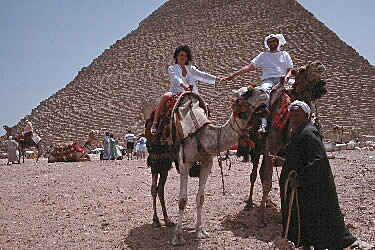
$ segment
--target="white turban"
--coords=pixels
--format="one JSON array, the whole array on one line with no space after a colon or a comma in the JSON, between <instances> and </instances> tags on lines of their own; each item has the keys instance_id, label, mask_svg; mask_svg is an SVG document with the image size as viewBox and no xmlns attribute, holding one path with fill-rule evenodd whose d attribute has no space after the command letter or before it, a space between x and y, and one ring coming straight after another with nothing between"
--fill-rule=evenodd
<instances>
[{"instance_id":1,"label":"white turban","mask_svg":"<svg viewBox=\"0 0 375 250\"><path fill-rule=\"evenodd\" d=\"M289 105L288 110L290 112L291 107L296 106L300 107L307 115L308 113L308 117L310 117L311 111L310 107L309 106L309 105L304 102L296 100L296 101L293 102Z\"/></svg>"},{"instance_id":2,"label":"white turban","mask_svg":"<svg viewBox=\"0 0 375 250\"><path fill-rule=\"evenodd\" d=\"M8 140L13 140L13 136L9 136Z\"/></svg>"},{"instance_id":3,"label":"white turban","mask_svg":"<svg viewBox=\"0 0 375 250\"><path fill-rule=\"evenodd\" d=\"M281 34L271 34L267 36L264 41L265 48L268 50L270 50L270 49L267 44L267 41L271 38L276 38L279 42L278 46L278 50L281 48L279 47L286 44L286 41L283 35Z\"/></svg>"}]
</instances>

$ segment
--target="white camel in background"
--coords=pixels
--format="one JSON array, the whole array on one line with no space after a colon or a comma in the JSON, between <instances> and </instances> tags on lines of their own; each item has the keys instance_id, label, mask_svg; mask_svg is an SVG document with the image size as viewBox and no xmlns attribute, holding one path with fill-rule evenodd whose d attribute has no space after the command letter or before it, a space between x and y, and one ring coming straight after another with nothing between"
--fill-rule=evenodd
<instances>
[{"instance_id":1,"label":"white camel in background","mask_svg":"<svg viewBox=\"0 0 375 250\"><path fill-rule=\"evenodd\" d=\"M204 200L204 193L207 179L213 164L213 158L218 152L222 152L227 150L238 142L239 137L247 131L246 127L253 113L257 107L266 101L266 94L263 89L258 88L247 88L245 87L233 92L235 95L232 106L233 111L228 121L222 126L214 126L210 124L204 125L195 136L188 136L180 145L178 157L180 176L179 213L178 221L172 241L172 245L184 245L185 241L183 237L182 223L184 212L187 202L187 190L189 170L195 162L199 161L201 166L199 180L199 189L196 198L197 213L196 230L197 238L205 238L209 235L202 227L202 208Z\"/></svg>"}]
</instances>

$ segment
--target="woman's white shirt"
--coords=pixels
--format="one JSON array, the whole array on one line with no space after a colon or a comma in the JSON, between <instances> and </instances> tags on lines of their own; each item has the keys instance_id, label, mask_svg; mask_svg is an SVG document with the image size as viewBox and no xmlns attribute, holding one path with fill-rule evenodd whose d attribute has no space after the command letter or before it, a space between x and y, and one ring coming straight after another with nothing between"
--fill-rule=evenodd
<instances>
[{"instance_id":1,"label":"woman's white shirt","mask_svg":"<svg viewBox=\"0 0 375 250\"><path fill-rule=\"evenodd\" d=\"M185 66L187 73L185 77L182 76L182 70L180 66L181 65L175 64L168 67L168 71L171 83L171 86L169 91L173 94L176 94L180 92L183 92L185 90L180 86L182 82L186 85L193 85L193 89L192 92L199 94L198 88L196 84L197 79L198 80L205 83L210 84L215 84L216 78L216 76L200 71L194 66L186 65Z\"/></svg>"}]
</instances>

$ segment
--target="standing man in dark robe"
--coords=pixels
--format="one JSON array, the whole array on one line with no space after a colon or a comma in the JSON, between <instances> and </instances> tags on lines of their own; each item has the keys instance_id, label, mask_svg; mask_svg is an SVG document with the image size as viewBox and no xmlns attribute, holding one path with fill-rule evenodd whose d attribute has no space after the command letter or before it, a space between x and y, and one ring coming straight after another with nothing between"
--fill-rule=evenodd
<instances>
[{"instance_id":1,"label":"standing man in dark robe","mask_svg":"<svg viewBox=\"0 0 375 250\"><path fill-rule=\"evenodd\" d=\"M289 105L290 119L290 123L293 135L287 146L285 159L280 178L281 206L283 226L283 236L294 243L297 246L303 246L303 249L309 249L313 245L315 250L326 249L343 249L353 244L357 240L347 229L340 209L334 180L330 165L322 141L321 136L316 128L310 124L310 116L311 112L310 107L305 103L300 101L296 101ZM289 202L293 194L298 193L298 201L294 195L293 202ZM288 208L291 204L292 208Z\"/></svg>"}]
</instances>

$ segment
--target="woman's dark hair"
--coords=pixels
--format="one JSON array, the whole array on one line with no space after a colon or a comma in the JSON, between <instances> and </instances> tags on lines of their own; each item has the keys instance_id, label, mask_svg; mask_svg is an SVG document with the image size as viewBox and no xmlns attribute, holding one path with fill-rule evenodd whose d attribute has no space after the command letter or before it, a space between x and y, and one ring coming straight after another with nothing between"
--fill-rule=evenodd
<instances>
[{"instance_id":1,"label":"woman's dark hair","mask_svg":"<svg viewBox=\"0 0 375 250\"><path fill-rule=\"evenodd\" d=\"M178 47L177 47L174 53L173 59L174 57L176 65L178 63L177 58L177 57L181 51L183 51L187 53L187 60L185 64L185 65L189 65L189 64L192 60L192 56L190 48L186 45L182 45Z\"/></svg>"}]
</instances>

